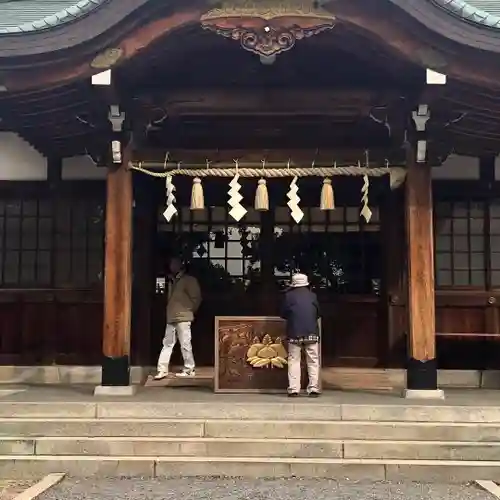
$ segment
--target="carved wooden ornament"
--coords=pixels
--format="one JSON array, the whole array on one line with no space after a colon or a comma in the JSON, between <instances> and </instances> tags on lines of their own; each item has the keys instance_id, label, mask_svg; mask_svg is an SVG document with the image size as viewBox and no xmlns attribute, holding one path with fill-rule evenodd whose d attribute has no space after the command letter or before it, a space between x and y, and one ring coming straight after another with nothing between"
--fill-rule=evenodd
<instances>
[{"instance_id":1,"label":"carved wooden ornament","mask_svg":"<svg viewBox=\"0 0 500 500\"><path fill-rule=\"evenodd\" d=\"M238 0L234 0L223 3L222 7L214 9L202 16L201 21L202 27L225 37L239 41L244 49L265 58L273 58L279 54L291 50L297 41L317 34L334 27L335 23L335 16L323 9L314 7L313 0L262 0L258 1Z\"/></svg>"}]
</instances>

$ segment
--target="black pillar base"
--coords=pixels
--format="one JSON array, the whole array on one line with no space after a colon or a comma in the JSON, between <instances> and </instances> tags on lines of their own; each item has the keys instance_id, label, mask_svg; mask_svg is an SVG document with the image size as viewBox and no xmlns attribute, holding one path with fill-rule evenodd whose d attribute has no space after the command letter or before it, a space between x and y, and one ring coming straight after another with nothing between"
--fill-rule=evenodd
<instances>
[{"instance_id":1,"label":"black pillar base","mask_svg":"<svg viewBox=\"0 0 500 500\"><path fill-rule=\"evenodd\" d=\"M130 386L130 365L129 356L115 357L110 357L104 356L102 362L102 386Z\"/></svg>"},{"instance_id":2,"label":"black pillar base","mask_svg":"<svg viewBox=\"0 0 500 500\"><path fill-rule=\"evenodd\" d=\"M408 359L407 372L407 389L412 390L437 390L437 361L435 358L427 361L423 361L412 358Z\"/></svg>"}]
</instances>

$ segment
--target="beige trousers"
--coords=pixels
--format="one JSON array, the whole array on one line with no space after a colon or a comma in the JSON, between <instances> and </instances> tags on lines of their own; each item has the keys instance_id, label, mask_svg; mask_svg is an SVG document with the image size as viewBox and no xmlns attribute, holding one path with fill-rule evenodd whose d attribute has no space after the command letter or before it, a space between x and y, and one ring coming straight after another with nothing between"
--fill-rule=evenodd
<instances>
[{"instance_id":1,"label":"beige trousers","mask_svg":"<svg viewBox=\"0 0 500 500\"><path fill-rule=\"evenodd\" d=\"M188 370L195 370L195 364L191 341L191 322L178 322L180 323L167 324L165 334L163 341L163 347L159 356L157 368L159 372L168 373L171 355L178 338L184 362L184 368Z\"/></svg>"},{"instance_id":2,"label":"beige trousers","mask_svg":"<svg viewBox=\"0 0 500 500\"><path fill-rule=\"evenodd\" d=\"M313 392L319 392L320 363L319 352L319 342L303 345L290 343L288 346L288 373L289 383L288 392L300 393L301 387L301 356L302 348L304 348L306 355L307 370L309 379L307 390L308 393Z\"/></svg>"}]
</instances>

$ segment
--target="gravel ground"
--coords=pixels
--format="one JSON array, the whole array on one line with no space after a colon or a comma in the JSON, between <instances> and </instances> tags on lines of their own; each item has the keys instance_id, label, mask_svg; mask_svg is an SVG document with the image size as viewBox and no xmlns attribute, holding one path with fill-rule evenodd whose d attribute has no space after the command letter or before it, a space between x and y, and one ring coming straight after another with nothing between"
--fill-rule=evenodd
<instances>
[{"instance_id":1,"label":"gravel ground","mask_svg":"<svg viewBox=\"0 0 500 500\"><path fill-rule=\"evenodd\" d=\"M350 500L497 500L493 496L474 485L452 485L380 482L376 483L350 482L340 482L325 480L300 480L296 479L284 480L189 479L141 480L115 479L105 480L77 480L68 478L38 499L41 500L197 500Z\"/></svg>"},{"instance_id":2,"label":"gravel ground","mask_svg":"<svg viewBox=\"0 0 500 500\"><path fill-rule=\"evenodd\" d=\"M33 485L37 481L33 480L24 480L26 481L18 480L0 480L0 500L13 500L18 495Z\"/></svg>"}]
</instances>

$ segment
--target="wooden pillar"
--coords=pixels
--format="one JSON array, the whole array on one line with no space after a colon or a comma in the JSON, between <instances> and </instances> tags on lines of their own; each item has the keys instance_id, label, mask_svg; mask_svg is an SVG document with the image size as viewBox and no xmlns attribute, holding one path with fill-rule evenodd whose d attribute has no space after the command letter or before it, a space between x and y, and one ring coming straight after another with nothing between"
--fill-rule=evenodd
<instances>
[{"instance_id":1,"label":"wooden pillar","mask_svg":"<svg viewBox=\"0 0 500 500\"><path fill-rule=\"evenodd\" d=\"M104 302L103 349L102 380L102 387L108 386L117 387L130 385L130 347L131 325L132 271L132 216L133 200L132 173L126 166L128 162L127 151L125 151L122 165L108 167L107 182L106 216L105 235L105 269Z\"/></svg>"},{"instance_id":2,"label":"wooden pillar","mask_svg":"<svg viewBox=\"0 0 500 500\"><path fill-rule=\"evenodd\" d=\"M151 311L155 292L156 278L154 267L154 259L153 244L157 229L157 219L158 211L153 194L155 187L156 179L145 175L134 177L134 197L135 205L133 217L133 231L134 235L133 256L132 260L134 273L132 292L131 362L135 365L144 366L150 366L152 362L157 362L151 359Z\"/></svg>"},{"instance_id":3,"label":"wooden pillar","mask_svg":"<svg viewBox=\"0 0 500 500\"><path fill-rule=\"evenodd\" d=\"M408 275L408 316L409 322L408 337L408 346L409 356L407 370L407 396L416 395L422 391L437 391L437 369L435 339L435 302L434 269L433 214L431 166L425 163L416 163L413 148L409 148L407 159L406 200L405 206L406 218L407 259Z\"/></svg>"},{"instance_id":4,"label":"wooden pillar","mask_svg":"<svg viewBox=\"0 0 500 500\"><path fill-rule=\"evenodd\" d=\"M408 323L407 316L406 273L407 273L406 264L405 220L405 189L397 189L387 193L380 208L381 212L381 228L384 257L384 279L382 285L385 323L383 327L387 329L387 336L383 339L384 343L381 347L381 352L385 367L396 368L403 368L406 363L406 335Z\"/></svg>"}]
</instances>

